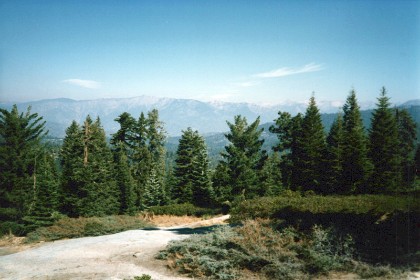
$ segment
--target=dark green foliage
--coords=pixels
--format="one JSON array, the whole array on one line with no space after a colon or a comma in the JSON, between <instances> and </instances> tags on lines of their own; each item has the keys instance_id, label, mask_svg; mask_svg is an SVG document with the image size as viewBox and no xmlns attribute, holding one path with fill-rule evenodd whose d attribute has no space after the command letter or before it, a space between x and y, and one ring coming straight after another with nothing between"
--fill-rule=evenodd
<instances>
[{"instance_id":1,"label":"dark green foliage","mask_svg":"<svg viewBox=\"0 0 420 280\"><path fill-rule=\"evenodd\" d=\"M280 168L282 175L283 184L286 188L290 188L296 190L306 183L301 175L302 171L305 168L302 156L304 151L301 141L303 133L302 127L303 121L303 117L300 113L293 117L288 113L283 112L279 112L279 117L275 120L275 124L269 128L272 133L276 133L280 143L273 150L278 151L282 154Z\"/></svg>"},{"instance_id":2,"label":"dark green foliage","mask_svg":"<svg viewBox=\"0 0 420 280\"><path fill-rule=\"evenodd\" d=\"M59 210L59 186L58 175L56 169L55 161L52 155L45 150L41 155L38 156L35 162L34 173L34 187L35 191L34 199L28 211L28 214L23 218L26 224L27 230L31 231L39 227L52 225L55 220L54 213Z\"/></svg>"},{"instance_id":3,"label":"dark green foliage","mask_svg":"<svg viewBox=\"0 0 420 280\"><path fill-rule=\"evenodd\" d=\"M147 209L152 206L154 206L163 205L167 203L167 195L161 179L158 175L155 168L152 168L151 172L144 188L143 199L143 207L141 208Z\"/></svg>"},{"instance_id":4,"label":"dark green foliage","mask_svg":"<svg viewBox=\"0 0 420 280\"><path fill-rule=\"evenodd\" d=\"M283 189L282 179L280 169L281 163L280 158L278 152L274 152L271 156L269 156L267 160L259 174L259 181L261 185L259 189L259 196L268 196L279 195Z\"/></svg>"},{"instance_id":5,"label":"dark green foliage","mask_svg":"<svg viewBox=\"0 0 420 280\"><path fill-rule=\"evenodd\" d=\"M180 139L177 151L177 157L175 161L174 175L173 198L180 203L184 203L188 202L196 205L205 207L211 205L214 196L210 181L208 167L208 159L206 146L203 138L198 133L198 131L194 131L189 127L183 134Z\"/></svg>"},{"instance_id":6,"label":"dark green foliage","mask_svg":"<svg viewBox=\"0 0 420 280\"><path fill-rule=\"evenodd\" d=\"M337 188L341 183L343 179L342 177L343 173L343 146L345 141L344 136L343 119L340 113L337 118L332 125L330 129L327 139L327 147L326 160L327 158L326 168L324 172L325 180L325 188L323 192L329 194L335 193Z\"/></svg>"},{"instance_id":7,"label":"dark green foliage","mask_svg":"<svg viewBox=\"0 0 420 280\"><path fill-rule=\"evenodd\" d=\"M120 209L120 192L114 177L114 170L113 157L110 149L107 145L105 137L105 133L98 117L94 123L88 115L81 130L74 121L68 129L64 142L62 154L63 174L63 193L68 195L64 209L66 214L73 216L100 216L113 214L117 214Z\"/></svg>"},{"instance_id":8,"label":"dark green foliage","mask_svg":"<svg viewBox=\"0 0 420 280\"><path fill-rule=\"evenodd\" d=\"M363 258L373 262L408 263L415 260L415 250L412 244L415 244L418 233L416 222L420 215L420 201L413 196L358 195L360 196L341 196L333 197L311 196L305 197L293 196L255 199L245 201L231 211L231 222L237 222L259 218L272 218L283 226L288 225L298 226L302 230L307 230L317 224L327 227L332 226L343 234L349 233L354 237L355 245Z\"/></svg>"},{"instance_id":9,"label":"dark green foliage","mask_svg":"<svg viewBox=\"0 0 420 280\"><path fill-rule=\"evenodd\" d=\"M61 196L62 202L62 212L72 217L78 216L78 206L80 195L80 187L83 183L82 171L83 169L83 154L84 148L82 131L79 125L74 120L66 130L66 135L64 139L60 154L62 172L61 175L61 188L62 192Z\"/></svg>"},{"instance_id":10,"label":"dark green foliage","mask_svg":"<svg viewBox=\"0 0 420 280\"><path fill-rule=\"evenodd\" d=\"M136 209L135 204L136 199L135 188L135 183L131 173L128 158L123 147L124 143L120 142L117 144L117 148L114 152L115 170L115 175L116 181L120 191L120 213L133 215Z\"/></svg>"},{"instance_id":11,"label":"dark green foliage","mask_svg":"<svg viewBox=\"0 0 420 280\"><path fill-rule=\"evenodd\" d=\"M369 191L367 186L372 166L368 158L367 140L360 113L360 109L356 97L356 93L352 89L343 108L344 112L343 121L343 126L344 130L343 135L345 140L343 144L343 175L341 185L338 187L337 192L342 193L365 193Z\"/></svg>"},{"instance_id":12,"label":"dark green foliage","mask_svg":"<svg viewBox=\"0 0 420 280\"><path fill-rule=\"evenodd\" d=\"M294 168L293 171L299 177L300 183L299 187L301 187L303 191L312 190L321 193L325 192L323 188L324 186L325 178L323 177L325 168L325 161L326 147L325 136L320 114L315 102L315 98L311 96L311 98L301 125L301 131L296 140L300 151L298 156L299 168Z\"/></svg>"},{"instance_id":13,"label":"dark green foliage","mask_svg":"<svg viewBox=\"0 0 420 280\"><path fill-rule=\"evenodd\" d=\"M215 171L213 173L212 179L213 187L215 195L215 200L216 198L217 202L222 203L229 201L231 198L232 189L230 180L229 171L228 167L226 162L221 161L216 167Z\"/></svg>"},{"instance_id":14,"label":"dark green foliage","mask_svg":"<svg viewBox=\"0 0 420 280\"><path fill-rule=\"evenodd\" d=\"M35 193L34 184L36 183L34 175L35 161L43 149L40 144L42 137L46 135L44 128L45 122L42 122L42 117L38 117L38 114L31 114L29 107L25 113L19 113L16 105L14 105L10 112L4 109L0 109L0 220L2 223L3 232L7 226L11 231L23 228L17 224L22 223L22 218L29 214L34 201ZM22 232L14 232L20 235Z\"/></svg>"},{"instance_id":15,"label":"dark green foliage","mask_svg":"<svg viewBox=\"0 0 420 280\"><path fill-rule=\"evenodd\" d=\"M111 143L112 145L117 146L121 149L123 149L126 154L127 154L132 146L132 140L133 142L135 136L133 132L134 132L133 129L136 125L135 120L129 113L125 112L124 112L117 118L114 120L120 124L120 129L112 136ZM119 143L123 143L121 147Z\"/></svg>"},{"instance_id":16,"label":"dark green foliage","mask_svg":"<svg viewBox=\"0 0 420 280\"><path fill-rule=\"evenodd\" d=\"M416 134L416 123L411 116L409 112L405 109L396 109L395 113L398 130L398 138L399 142L398 147L398 151L401 163L400 168L402 183L403 187L410 187L413 185L416 175L416 170L420 170L420 168L415 166L416 142L417 139Z\"/></svg>"},{"instance_id":17,"label":"dark green foliage","mask_svg":"<svg viewBox=\"0 0 420 280\"><path fill-rule=\"evenodd\" d=\"M382 87L380 98L379 96L377 106L372 115L371 127L369 131L370 146L369 147L369 156L373 165L373 169L371 183L371 192L382 193L386 190L389 191L396 191L400 186L401 181L400 162L398 131L396 120L392 110L390 107L389 99L386 95L386 90Z\"/></svg>"},{"instance_id":18,"label":"dark green foliage","mask_svg":"<svg viewBox=\"0 0 420 280\"><path fill-rule=\"evenodd\" d=\"M230 141L229 145L225 147L225 151L221 154L225 161L219 164L226 164L231 190L229 200L233 200L234 197L245 192L245 197L253 197L259 194L261 186L258 181L258 173L262 168L267 157L265 151L261 151L261 149L263 142L260 138L262 131L258 129L259 121L258 117L252 124L248 125L246 118L239 115L234 117L234 123L227 122L230 132L224 135ZM220 188L224 186L216 186L216 188Z\"/></svg>"}]
</instances>

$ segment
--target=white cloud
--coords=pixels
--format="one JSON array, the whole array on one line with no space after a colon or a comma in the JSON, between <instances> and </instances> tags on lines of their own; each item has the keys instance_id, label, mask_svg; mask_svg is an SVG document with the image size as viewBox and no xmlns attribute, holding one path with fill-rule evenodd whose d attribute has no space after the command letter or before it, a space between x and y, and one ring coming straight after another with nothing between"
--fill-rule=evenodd
<instances>
[{"instance_id":1,"label":"white cloud","mask_svg":"<svg viewBox=\"0 0 420 280\"><path fill-rule=\"evenodd\" d=\"M298 74L319 71L324 69L322 65L320 64L311 63L299 68L295 68L283 67L272 71L256 74L255 73L254 77L263 78L274 78L281 77Z\"/></svg>"},{"instance_id":2,"label":"white cloud","mask_svg":"<svg viewBox=\"0 0 420 280\"><path fill-rule=\"evenodd\" d=\"M61 82L66 83L90 89L97 89L101 87L101 85L99 82L91 80L73 79L68 79Z\"/></svg>"}]
</instances>

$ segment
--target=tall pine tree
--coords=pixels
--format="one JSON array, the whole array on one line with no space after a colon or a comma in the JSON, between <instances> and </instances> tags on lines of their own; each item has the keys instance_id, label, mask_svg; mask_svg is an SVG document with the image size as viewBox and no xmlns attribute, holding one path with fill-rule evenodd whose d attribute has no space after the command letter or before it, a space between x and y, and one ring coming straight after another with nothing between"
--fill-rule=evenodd
<instances>
[{"instance_id":1,"label":"tall pine tree","mask_svg":"<svg viewBox=\"0 0 420 280\"><path fill-rule=\"evenodd\" d=\"M410 114L407 109L396 109L396 119L398 130L398 137L399 141L398 148L399 155L401 162L400 167L400 171L402 178L402 186L407 188L408 187L412 187L414 183L416 175L415 161L416 145L417 136L416 133L416 129L417 125Z\"/></svg>"},{"instance_id":2,"label":"tall pine tree","mask_svg":"<svg viewBox=\"0 0 420 280\"><path fill-rule=\"evenodd\" d=\"M372 167L367 154L367 139L361 117L360 108L358 104L355 91L353 89L349 95L343 108L344 113L343 118L343 135L345 140L343 144L343 173L342 182L338 189L337 189L339 193L364 193L368 192L368 180Z\"/></svg>"},{"instance_id":3,"label":"tall pine tree","mask_svg":"<svg viewBox=\"0 0 420 280\"><path fill-rule=\"evenodd\" d=\"M225 136L231 143L225 147L225 152L221 153L226 163L230 181L230 185L232 189L230 200L244 192L246 197L255 197L260 191L261 186L258 181L258 172L262 169L264 161L266 160L266 155L261 149L264 140L259 139L263 130L258 128L260 120L258 117L252 124L248 125L246 118L239 115L234 117L234 123L227 122L230 130Z\"/></svg>"},{"instance_id":4,"label":"tall pine tree","mask_svg":"<svg viewBox=\"0 0 420 280\"><path fill-rule=\"evenodd\" d=\"M294 172L298 172L301 182L301 186L304 191L311 190L321 193L326 191L324 189L325 177L324 178L325 163L326 146L324 129L322 123L318 107L316 105L315 99L312 95L302 122L302 128L300 137L297 140L300 144L301 153L300 158L302 165L300 169L295 169Z\"/></svg>"},{"instance_id":5,"label":"tall pine tree","mask_svg":"<svg viewBox=\"0 0 420 280\"><path fill-rule=\"evenodd\" d=\"M371 192L377 193L381 193L385 191L395 191L400 187L401 179L400 166L398 130L397 125L393 111L390 107L389 99L387 96L386 89L382 87L380 96L378 99L377 107L372 114L371 125L369 132L370 145L369 148L369 154L373 167L371 183Z\"/></svg>"},{"instance_id":6,"label":"tall pine tree","mask_svg":"<svg viewBox=\"0 0 420 280\"><path fill-rule=\"evenodd\" d=\"M327 139L327 152L326 156L327 160L327 165L325 171L325 193L331 194L337 192L338 188L342 182L343 170L343 150L344 136L343 119L341 114L338 114L337 118L333 123L330 129Z\"/></svg>"},{"instance_id":7,"label":"tall pine tree","mask_svg":"<svg viewBox=\"0 0 420 280\"><path fill-rule=\"evenodd\" d=\"M10 111L0 108L0 218L2 231L6 231L10 230L16 233L21 233L22 228L22 219L28 212L33 203L35 195L36 177L34 177L35 162L42 150L40 144L41 138L47 134L44 130L45 121L35 113L30 112L30 106L25 113L19 113L16 104Z\"/></svg>"},{"instance_id":8,"label":"tall pine tree","mask_svg":"<svg viewBox=\"0 0 420 280\"><path fill-rule=\"evenodd\" d=\"M189 127L182 135L179 141L177 152L176 164L174 170L174 178L175 184L173 188L173 198L182 203L188 202L200 206L208 206L211 204L213 197L213 192L209 178L207 149L203 137L199 135L198 131L194 131Z\"/></svg>"}]
</instances>

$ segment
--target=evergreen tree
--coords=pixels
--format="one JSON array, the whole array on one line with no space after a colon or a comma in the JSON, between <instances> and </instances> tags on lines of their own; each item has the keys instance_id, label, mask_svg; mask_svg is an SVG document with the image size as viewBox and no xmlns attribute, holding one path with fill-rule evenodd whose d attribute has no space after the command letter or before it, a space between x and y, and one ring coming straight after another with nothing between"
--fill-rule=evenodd
<instances>
[{"instance_id":1,"label":"evergreen tree","mask_svg":"<svg viewBox=\"0 0 420 280\"><path fill-rule=\"evenodd\" d=\"M212 181L213 185L215 200L220 203L223 203L232 199L232 189L229 172L228 166L226 162L222 161L220 161L217 165L212 177Z\"/></svg>"},{"instance_id":2,"label":"evergreen tree","mask_svg":"<svg viewBox=\"0 0 420 280\"><path fill-rule=\"evenodd\" d=\"M343 172L342 183L339 187L338 192L343 193L365 193L368 191L367 186L367 181L372 167L367 155L367 140L360 113L360 108L357 102L356 94L354 90L352 90L349 95L343 108L344 113L343 118L343 126L344 130L343 135L345 140L343 144Z\"/></svg>"},{"instance_id":3,"label":"evergreen tree","mask_svg":"<svg viewBox=\"0 0 420 280\"><path fill-rule=\"evenodd\" d=\"M208 168L208 160L207 149L203 138L198 133L198 131L194 131L189 127L182 135L179 141L179 145L177 151L177 157L175 161L174 176L175 184L173 190L173 197L182 203L189 202L199 206L210 206L213 196L213 191L210 184Z\"/></svg>"},{"instance_id":4,"label":"evergreen tree","mask_svg":"<svg viewBox=\"0 0 420 280\"><path fill-rule=\"evenodd\" d=\"M131 142L131 146L133 151L131 157L132 167L132 175L136 183L135 188L136 199L135 204L137 209L141 209L143 207L142 198L144 191L145 186L148 180L151 170L152 163L152 159L151 154L148 147L148 121L143 112L142 112L134 127L133 138Z\"/></svg>"},{"instance_id":5,"label":"evergreen tree","mask_svg":"<svg viewBox=\"0 0 420 280\"><path fill-rule=\"evenodd\" d=\"M64 199L64 205L63 209L65 213L71 216L100 216L119 213L120 207L119 201L120 195L119 190L114 175L114 165L112 153L106 142L105 133L98 117L94 123L88 115L81 129L75 121L67 130L61 153L61 161L63 170L62 175L62 187Z\"/></svg>"},{"instance_id":6,"label":"evergreen tree","mask_svg":"<svg viewBox=\"0 0 420 280\"><path fill-rule=\"evenodd\" d=\"M412 186L414 182L416 174L415 162L416 144L417 137L416 136L416 123L411 116L409 112L405 109L396 109L396 119L398 130L398 136L399 140L398 149L399 155L401 162L400 166L400 170L402 181L403 186L408 187Z\"/></svg>"},{"instance_id":7,"label":"evergreen tree","mask_svg":"<svg viewBox=\"0 0 420 280\"><path fill-rule=\"evenodd\" d=\"M126 155L131 155L132 153L131 149L132 147L132 143L134 136L135 138L134 133L136 122L134 118L128 113L124 111L118 118L114 119L120 124L120 128L116 133L112 135L111 144L115 146L115 148L119 149L119 148L123 149ZM124 143L121 146L120 143Z\"/></svg>"},{"instance_id":8,"label":"evergreen tree","mask_svg":"<svg viewBox=\"0 0 420 280\"><path fill-rule=\"evenodd\" d=\"M157 206L166 204L167 199L164 186L162 185L162 181L159 177L154 167L152 167L150 174L147 181L144 189L143 200L143 208L147 209L148 208L152 206Z\"/></svg>"},{"instance_id":9,"label":"evergreen tree","mask_svg":"<svg viewBox=\"0 0 420 280\"><path fill-rule=\"evenodd\" d=\"M135 193L135 183L131 173L127 155L124 151L124 142L119 142L114 152L115 169L115 176L120 193L120 213L133 215L136 209L135 204L136 200Z\"/></svg>"},{"instance_id":10,"label":"evergreen tree","mask_svg":"<svg viewBox=\"0 0 420 280\"><path fill-rule=\"evenodd\" d=\"M380 96L378 99L377 107L372 114L371 127L369 131L370 146L369 155L373 165L372 180L372 192L379 193L386 191L384 190L393 191L399 188L401 180L400 167L400 160L398 148L399 141L398 136L398 130L394 114L390 106L389 99L386 95L386 89L382 87Z\"/></svg>"},{"instance_id":11,"label":"evergreen tree","mask_svg":"<svg viewBox=\"0 0 420 280\"><path fill-rule=\"evenodd\" d=\"M261 186L258 181L258 172L262 169L263 163L266 159L266 155L260 150L264 141L259 139L263 130L258 128L258 126L260 121L258 117L252 124L248 125L246 118L239 115L234 117L234 123L227 122L230 129L229 133L225 134L225 137L230 141L229 145L225 147L225 151L221 154L227 164L230 181L230 185L232 188L232 193L230 199L240 194L245 192L246 197L253 197L257 195Z\"/></svg>"},{"instance_id":12,"label":"evergreen tree","mask_svg":"<svg viewBox=\"0 0 420 280\"><path fill-rule=\"evenodd\" d=\"M274 152L271 156L269 156L260 173L259 174L259 181L261 185L260 192L257 194L260 196L272 196L279 195L283 189L282 178L280 170L281 162L279 157L278 152Z\"/></svg>"},{"instance_id":13,"label":"evergreen tree","mask_svg":"<svg viewBox=\"0 0 420 280\"><path fill-rule=\"evenodd\" d=\"M302 170L305 168L303 160L302 129L303 117L300 113L293 117L288 112L279 112L279 117L275 120L275 124L270 127L270 131L277 134L279 141L278 145L273 149L281 153L280 169L284 187L296 190L300 190L305 183L302 176Z\"/></svg>"},{"instance_id":14,"label":"evergreen tree","mask_svg":"<svg viewBox=\"0 0 420 280\"><path fill-rule=\"evenodd\" d=\"M79 214L83 216L100 216L114 214L118 213L120 209L119 199L120 195L114 176L113 170L114 170L112 153L106 142L105 133L103 129L99 117L93 123L89 115L86 119L82 128L82 133L84 137L84 149L83 162L84 164L82 172L83 176L83 182L80 187Z\"/></svg>"},{"instance_id":15,"label":"evergreen tree","mask_svg":"<svg viewBox=\"0 0 420 280\"><path fill-rule=\"evenodd\" d=\"M28 213L23 219L27 225L27 230L31 231L39 227L52 225L54 221L53 213L59 210L59 183L54 156L45 150L36 158L34 169L34 189L35 193L33 202L29 208Z\"/></svg>"},{"instance_id":16,"label":"evergreen tree","mask_svg":"<svg viewBox=\"0 0 420 280\"><path fill-rule=\"evenodd\" d=\"M82 131L79 125L74 120L66 130L66 135L64 139L60 154L62 173L61 171L62 208L62 212L72 217L76 217L80 214L78 212L79 198L81 197L80 188L84 180L82 172L83 168L83 154L84 148Z\"/></svg>"},{"instance_id":17,"label":"evergreen tree","mask_svg":"<svg viewBox=\"0 0 420 280\"><path fill-rule=\"evenodd\" d=\"M41 150L40 141L47 133L44 129L45 122L42 122L42 117L38 117L38 114L31 114L29 106L25 114L19 113L16 105L14 105L10 112L4 109L0 109L0 217L2 232L9 230L20 234L22 218L27 215L30 208L33 203L35 194L34 186L35 180L34 173L35 161Z\"/></svg>"},{"instance_id":18,"label":"evergreen tree","mask_svg":"<svg viewBox=\"0 0 420 280\"><path fill-rule=\"evenodd\" d=\"M343 119L341 114L339 114L336 119L333 123L330 129L327 139L327 167L325 171L325 176L326 180L325 185L326 186L325 193L329 193L331 194L336 192L338 187L342 183L343 167L343 148L344 140Z\"/></svg>"},{"instance_id":19,"label":"evergreen tree","mask_svg":"<svg viewBox=\"0 0 420 280\"><path fill-rule=\"evenodd\" d=\"M301 149L300 156L301 168L293 170L299 173L300 181L300 185L304 191L311 190L318 192L324 192L323 187L325 180L324 176L326 146L324 130L319 111L316 105L315 98L311 96L311 98L304 117L302 123L301 135L297 140L299 143L299 149Z\"/></svg>"}]
</instances>

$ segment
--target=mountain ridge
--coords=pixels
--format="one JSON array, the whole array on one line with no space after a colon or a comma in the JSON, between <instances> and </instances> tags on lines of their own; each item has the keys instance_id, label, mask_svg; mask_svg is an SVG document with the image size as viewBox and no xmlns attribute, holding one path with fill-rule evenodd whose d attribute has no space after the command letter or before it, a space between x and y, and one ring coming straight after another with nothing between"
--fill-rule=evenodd
<instances>
[{"instance_id":1,"label":"mountain ridge","mask_svg":"<svg viewBox=\"0 0 420 280\"><path fill-rule=\"evenodd\" d=\"M0 108L10 109L15 103L20 111L25 111L27 107L31 106L31 112L36 113L47 121L46 125L50 132L50 136L57 137L63 137L66 129L73 120L81 124L88 114L93 118L100 117L107 135L114 133L119 129L118 123L113 120L124 112L130 113L134 118L138 118L141 112L146 113L153 109L159 110L160 118L164 123L169 136L178 136L188 127L198 130L201 134L216 133L227 131L226 121L232 121L234 116L239 114L246 117L250 121L255 120L260 115L261 123L272 122L277 116L279 111L284 111L292 114L303 113L306 109L308 103L288 101L278 104L262 105L244 102L240 103L216 101L205 102L193 99L180 99L142 95L128 98L106 98L87 100L75 100L67 98L46 99L27 102L14 103L10 102L0 103ZM342 103L335 101L318 101L318 106L322 113L337 113L340 109ZM415 106L420 103L420 99L408 101L400 106ZM361 106L364 110L374 108L374 103L370 102Z\"/></svg>"}]
</instances>

